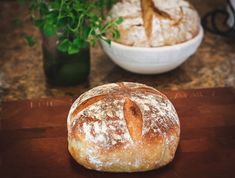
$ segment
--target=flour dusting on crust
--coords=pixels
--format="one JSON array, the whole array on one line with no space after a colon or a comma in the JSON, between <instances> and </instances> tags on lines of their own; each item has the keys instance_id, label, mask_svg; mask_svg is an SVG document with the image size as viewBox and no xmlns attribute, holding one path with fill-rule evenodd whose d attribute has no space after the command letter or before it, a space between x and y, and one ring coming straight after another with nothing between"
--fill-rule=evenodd
<instances>
[{"instance_id":1,"label":"flour dusting on crust","mask_svg":"<svg viewBox=\"0 0 235 178\"><path fill-rule=\"evenodd\" d=\"M127 97L137 104L142 114L143 125L142 130L142 137L143 137L151 132L153 137L160 135L165 135L176 126L179 126L179 119L172 103L163 95L157 93L158 91L152 88L142 84L130 83L125 82L120 86L117 84L109 84L94 88L80 96L74 103L69 113L68 120L68 124L69 136L75 129L75 135L78 134L83 135L84 139L89 143L92 143L101 148L111 149L116 146L123 146L134 143L128 131L123 109L125 100L125 97ZM92 104L82 110L74 116L72 114L78 106L87 100L98 96L100 95L105 95L103 99ZM167 145L171 140L166 139ZM144 89L148 90L148 92L144 92Z\"/></svg>"},{"instance_id":2,"label":"flour dusting on crust","mask_svg":"<svg viewBox=\"0 0 235 178\"><path fill-rule=\"evenodd\" d=\"M122 17L124 19L123 23L119 25L119 29L121 37L116 41L128 46L147 47L156 47L173 45L185 42L195 37L199 33L200 27L200 18L196 10L192 7L190 3L184 0L152 0L152 4L150 8L145 12L149 14L147 19L143 18L145 13L143 10L143 6L151 0L123 0L123 1L116 3L111 10L111 15L112 19L117 19L118 17ZM152 24L147 27L146 29L145 24L146 23ZM150 30L150 37L147 35ZM110 21L111 19L109 18L106 20Z\"/></svg>"}]
</instances>

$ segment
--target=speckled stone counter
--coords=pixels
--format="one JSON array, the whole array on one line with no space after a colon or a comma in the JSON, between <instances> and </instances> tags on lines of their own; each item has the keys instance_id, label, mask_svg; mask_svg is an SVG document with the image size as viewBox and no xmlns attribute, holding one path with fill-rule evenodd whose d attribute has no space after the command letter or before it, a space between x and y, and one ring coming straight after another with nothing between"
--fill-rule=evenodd
<instances>
[{"instance_id":1,"label":"speckled stone counter","mask_svg":"<svg viewBox=\"0 0 235 178\"><path fill-rule=\"evenodd\" d=\"M188 60L180 67L168 73L159 75L138 75L127 72L115 65L103 52L99 46L91 50L91 73L88 81L77 86L65 88L56 88L46 84L42 64L42 57L40 41L38 41L35 47L31 48L26 45L23 36L27 33L38 37L39 33L31 24L28 19L24 24L17 27L12 23L16 17L27 18L27 12L25 7L16 5L16 3L8 1L2 1L0 8L0 95L0 100L3 101L9 100L28 99L45 97L76 96L80 94L84 91L95 86L110 82L125 81L132 81L144 83L162 89L181 89L202 88L230 86L235 87L235 35L231 37L223 37L206 32L203 43L195 55ZM194 5L202 16L207 12L216 8L220 8L225 5L223 0L191 0Z\"/></svg>"}]
</instances>

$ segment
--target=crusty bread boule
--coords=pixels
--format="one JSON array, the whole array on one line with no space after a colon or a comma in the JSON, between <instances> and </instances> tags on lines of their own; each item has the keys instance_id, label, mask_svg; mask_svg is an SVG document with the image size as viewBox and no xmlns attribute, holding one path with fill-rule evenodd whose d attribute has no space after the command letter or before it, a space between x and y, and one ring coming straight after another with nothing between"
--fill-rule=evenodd
<instances>
[{"instance_id":1,"label":"crusty bread boule","mask_svg":"<svg viewBox=\"0 0 235 178\"><path fill-rule=\"evenodd\" d=\"M112 18L107 19L112 20L121 17L124 19L123 23L119 25L118 29L120 33L120 39L117 39L116 42L126 45L130 46L143 47L155 47L168 46L177 44L185 42L192 39L199 33L200 27L200 20L199 16L197 12L190 3L184 0L123 0L114 5L110 12ZM108 37L111 38L111 34L107 34Z\"/></svg>"},{"instance_id":2,"label":"crusty bread boule","mask_svg":"<svg viewBox=\"0 0 235 178\"><path fill-rule=\"evenodd\" d=\"M137 172L155 169L165 165L173 160L179 140L180 132L180 125L178 117L174 107L167 97L154 88L142 84L126 82L103 85L92 89L83 94L75 101L70 110L67 121L68 131L68 149L73 158L80 164L89 169L112 172Z\"/></svg>"}]
</instances>

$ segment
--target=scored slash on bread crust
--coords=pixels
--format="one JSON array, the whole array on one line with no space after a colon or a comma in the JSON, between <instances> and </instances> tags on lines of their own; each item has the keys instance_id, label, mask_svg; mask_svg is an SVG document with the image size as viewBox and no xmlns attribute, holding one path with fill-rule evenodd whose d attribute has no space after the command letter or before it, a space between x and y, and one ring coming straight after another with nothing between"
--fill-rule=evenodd
<instances>
[{"instance_id":1,"label":"scored slash on bread crust","mask_svg":"<svg viewBox=\"0 0 235 178\"><path fill-rule=\"evenodd\" d=\"M153 4L152 0L141 0L142 14L143 20L144 22L144 26L147 38L150 40L152 35L152 24L153 14L154 16Z\"/></svg>"},{"instance_id":2,"label":"scored slash on bread crust","mask_svg":"<svg viewBox=\"0 0 235 178\"><path fill-rule=\"evenodd\" d=\"M83 102L72 114L72 116L75 116L81 111L94 103L99 101L105 98L105 95L100 95L98 96L97 96L93 98L91 98Z\"/></svg>"},{"instance_id":3,"label":"scored slash on bread crust","mask_svg":"<svg viewBox=\"0 0 235 178\"><path fill-rule=\"evenodd\" d=\"M153 1L151 0L141 0L142 13L142 17L144 22L144 26L147 38L151 41L152 35L152 29L153 29L152 25L153 25L152 23L153 17L159 14L160 14L159 18L164 17L171 19L171 17L166 13L156 8L158 7L154 7Z\"/></svg>"},{"instance_id":4,"label":"scored slash on bread crust","mask_svg":"<svg viewBox=\"0 0 235 178\"><path fill-rule=\"evenodd\" d=\"M151 170L162 166L170 162L173 158L179 141L180 127L178 116L173 106L166 96L155 89L142 84L125 82L114 84L109 84L97 87L81 95L74 103L68 115L68 135L69 151L76 161L87 168L97 170L119 172L131 172Z\"/></svg>"},{"instance_id":5,"label":"scored slash on bread crust","mask_svg":"<svg viewBox=\"0 0 235 178\"><path fill-rule=\"evenodd\" d=\"M141 111L140 110L136 103L131 100L130 99L126 97L125 100L123 109L124 113L124 117L126 121L126 123L129 133L131 137L134 142L137 142L142 140L142 123L143 123Z\"/></svg>"},{"instance_id":6,"label":"scored slash on bread crust","mask_svg":"<svg viewBox=\"0 0 235 178\"><path fill-rule=\"evenodd\" d=\"M74 117L81 111L93 104L101 100L107 98L105 97L110 97L111 94L115 99L116 96L116 98L120 96L127 96L132 92L143 92L155 94L159 95L163 97L167 97L158 91L153 89L154 88L146 87L140 87L133 89L126 87L123 82L119 82L121 83L117 83L121 90L114 91L113 93L108 93L105 95L106 94L96 96L88 99L81 103L79 107L78 107L73 111L72 116ZM130 103L132 102L133 107L137 108L136 110L140 111L140 110L136 104L134 102L127 98L125 98L124 111L128 111L127 110L125 106L130 106L126 103Z\"/></svg>"}]
</instances>

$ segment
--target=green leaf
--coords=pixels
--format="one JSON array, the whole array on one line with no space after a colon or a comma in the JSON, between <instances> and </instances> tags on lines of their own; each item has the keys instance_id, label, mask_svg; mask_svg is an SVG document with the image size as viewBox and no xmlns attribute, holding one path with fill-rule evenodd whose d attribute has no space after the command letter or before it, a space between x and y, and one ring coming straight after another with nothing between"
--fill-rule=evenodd
<instances>
[{"instance_id":1,"label":"green leaf","mask_svg":"<svg viewBox=\"0 0 235 178\"><path fill-rule=\"evenodd\" d=\"M63 39L65 40L61 41L57 47L58 50L62 52L67 52L69 47L71 43L68 39Z\"/></svg>"},{"instance_id":2,"label":"green leaf","mask_svg":"<svg viewBox=\"0 0 235 178\"><path fill-rule=\"evenodd\" d=\"M79 53L80 49L76 46L77 45L71 44L68 49L68 54L72 55L73 54Z\"/></svg>"},{"instance_id":3,"label":"green leaf","mask_svg":"<svg viewBox=\"0 0 235 178\"><path fill-rule=\"evenodd\" d=\"M109 39L105 39L105 43L106 41L110 46L111 44L111 40Z\"/></svg>"},{"instance_id":4,"label":"green leaf","mask_svg":"<svg viewBox=\"0 0 235 178\"><path fill-rule=\"evenodd\" d=\"M120 32L116 29L115 29L112 34L112 37L115 39L119 39L120 37Z\"/></svg>"},{"instance_id":5,"label":"green leaf","mask_svg":"<svg viewBox=\"0 0 235 178\"><path fill-rule=\"evenodd\" d=\"M119 24L123 23L124 19L121 17L119 17L116 21L117 25L121 25Z\"/></svg>"},{"instance_id":6,"label":"green leaf","mask_svg":"<svg viewBox=\"0 0 235 178\"><path fill-rule=\"evenodd\" d=\"M80 47L82 45L82 41L78 36L73 42L74 45L78 47Z\"/></svg>"},{"instance_id":7,"label":"green leaf","mask_svg":"<svg viewBox=\"0 0 235 178\"><path fill-rule=\"evenodd\" d=\"M35 45L35 41L32 36L28 35L26 35L25 38L26 41L30 47L33 47Z\"/></svg>"},{"instance_id":8,"label":"green leaf","mask_svg":"<svg viewBox=\"0 0 235 178\"><path fill-rule=\"evenodd\" d=\"M83 35L83 39L87 39L90 31L91 30L88 26L84 26L83 29L82 33Z\"/></svg>"},{"instance_id":9,"label":"green leaf","mask_svg":"<svg viewBox=\"0 0 235 178\"><path fill-rule=\"evenodd\" d=\"M44 35L48 38L49 38L54 35L56 34L56 25L50 23L46 23L45 25L44 23L43 29Z\"/></svg>"}]
</instances>

